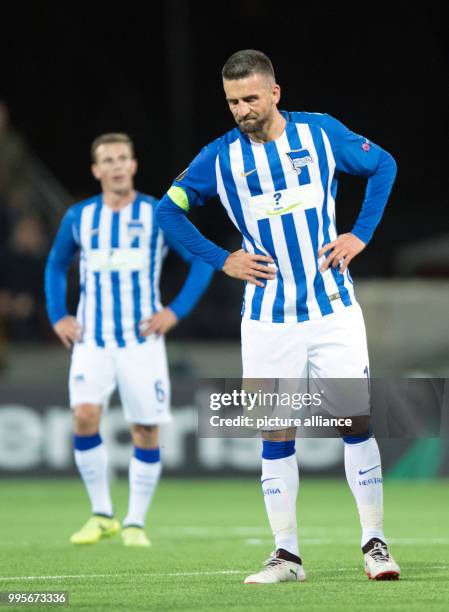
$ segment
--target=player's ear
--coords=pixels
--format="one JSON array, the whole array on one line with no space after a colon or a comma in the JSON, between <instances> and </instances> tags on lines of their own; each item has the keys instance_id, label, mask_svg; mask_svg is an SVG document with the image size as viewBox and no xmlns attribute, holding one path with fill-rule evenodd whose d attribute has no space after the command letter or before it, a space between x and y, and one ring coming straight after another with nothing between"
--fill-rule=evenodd
<instances>
[{"instance_id":1,"label":"player's ear","mask_svg":"<svg viewBox=\"0 0 449 612\"><path fill-rule=\"evenodd\" d=\"M91 171L95 179L100 180L99 172L98 169L97 164L92 164L91 167Z\"/></svg>"},{"instance_id":2,"label":"player's ear","mask_svg":"<svg viewBox=\"0 0 449 612\"><path fill-rule=\"evenodd\" d=\"M279 85L278 84L274 84L273 89L273 101L276 106L279 102L281 97L281 89Z\"/></svg>"},{"instance_id":3,"label":"player's ear","mask_svg":"<svg viewBox=\"0 0 449 612\"><path fill-rule=\"evenodd\" d=\"M136 173L138 169L138 163L136 159L134 157L132 160L132 175L133 177Z\"/></svg>"}]
</instances>

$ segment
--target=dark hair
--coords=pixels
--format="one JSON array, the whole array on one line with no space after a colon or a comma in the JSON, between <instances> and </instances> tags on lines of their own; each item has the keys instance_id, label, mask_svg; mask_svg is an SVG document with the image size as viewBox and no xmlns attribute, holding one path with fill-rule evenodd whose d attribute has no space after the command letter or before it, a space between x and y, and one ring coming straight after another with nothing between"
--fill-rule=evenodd
<instances>
[{"instance_id":1,"label":"dark hair","mask_svg":"<svg viewBox=\"0 0 449 612\"><path fill-rule=\"evenodd\" d=\"M130 137L125 133L107 133L99 136L94 140L91 146L91 153L92 163L96 163L96 152L99 146L103 144L124 143L128 145L131 151L132 157L134 157L134 144Z\"/></svg>"},{"instance_id":2,"label":"dark hair","mask_svg":"<svg viewBox=\"0 0 449 612\"><path fill-rule=\"evenodd\" d=\"M263 52L256 50L249 49L239 51L233 54L225 63L222 70L222 78L228 80L235 80L245 78L255 73L269 76L275 79L275 75L271 61Z\"/></svg>"}]
</instances>

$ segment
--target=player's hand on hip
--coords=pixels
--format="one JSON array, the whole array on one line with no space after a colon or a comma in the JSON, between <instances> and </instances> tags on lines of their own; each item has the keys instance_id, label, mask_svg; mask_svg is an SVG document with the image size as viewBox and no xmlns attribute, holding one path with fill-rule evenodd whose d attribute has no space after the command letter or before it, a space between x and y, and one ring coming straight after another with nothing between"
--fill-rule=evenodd
<instances>
[{"instance_id":1,"label":"player's hand on hip","mask_svg":"<svg viewBox=\"0 0 449 612\"><path fill-rule=\"evenodd\" d=\"M276 278L277 272L276 268L266 265L275 262L270 256L249 253L241 249L241 250L231 253L226 260L222 269L229 277L240 279L261 287L265 287L265 282L259 279L270 280Z\"/></svg>"},{"instance_id":2,"label":"player's hand on hip","mask_svg":"<svg viewBox=\"0 0 449 612\"><path fill-rule=\"evenodd\" d=\"M326 254L328 254L326 258L320 267L320 271L323 272L331 266L335 268L339 267L339 271L342 275L347 268L352 259L357 255L365 248L366 244L361 240L351 233L340 234L337 239L323 246L318 253L319 258Z\"/></svg>"},{"instance_id":3,"label":"player's hand on hip","mask_svg":"<svg viewBox=\"0 0 449 612\"><path fill-rule=\"evenodd\" d=\"M178 319L174 312L169 307L165 307L160 311L148 318L144 319L140 322L139 329L142 336L146 337L154 333L157 336L166 334L178 323Z\"/></svg>"},{"instance_id":4,"label":"player's hand on hip","mask_svg":"<svg viewBox=\"0 0 449 612\"><path fill-rule=\"evenodd\" d=\"M82 328L81 326L75 317L68 315L56 322L52 327L64 345L69 348L76 342L80 340L82 332Z\"/></svg>"}]
</instances>

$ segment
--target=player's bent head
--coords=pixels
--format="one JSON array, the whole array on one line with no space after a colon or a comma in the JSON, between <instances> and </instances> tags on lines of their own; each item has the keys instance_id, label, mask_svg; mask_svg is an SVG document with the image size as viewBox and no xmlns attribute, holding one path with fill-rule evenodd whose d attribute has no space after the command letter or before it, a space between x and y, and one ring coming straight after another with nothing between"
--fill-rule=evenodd
<instances>
[{"instance_id":1,"label":"player's bent head","mask_svg":"<svg viewBox=\"0 0 449 612\"><path fill-rule=\"evenodd\" d=\"M280 97L280 87L275 81L274 71L270 60L263 52L254 50L243 50L235 53L228 59L222 70L223 86L227 102L237 124L242 132L248 134L263 134L266 127L272 123Z\"/></svg>"},{"instance_id":2,"label":"player's bent head","mask_svg":"<svg viewBox=\"0 0 449 612\"><path fill-rule=\"evenodd\" d=\"M116 132L118 133L107 133L100 135L93 140L91 147L91 159L93 164L98 163L97 154L98 150L102 145L109 144L118 144L120 143L125 144L128 146L131 158L135 158L135 153L134 144L132 140L128 134L124 133Z\"/></svg>"},{"instance_id":3,"label":"player's bent head","mask_svg":"<svg viewBox=\"0 0 449 612\"><path fill-rule=\"evenodd\" d=\"M237 80L246 78L254 74L259 74L264 76L272 82L275 82L275 76L273 67L269 58L263 52L256 50L248 49L236 52L228 58L222 69L222 74L223 80Z\"/></svg>"}]
</instances>

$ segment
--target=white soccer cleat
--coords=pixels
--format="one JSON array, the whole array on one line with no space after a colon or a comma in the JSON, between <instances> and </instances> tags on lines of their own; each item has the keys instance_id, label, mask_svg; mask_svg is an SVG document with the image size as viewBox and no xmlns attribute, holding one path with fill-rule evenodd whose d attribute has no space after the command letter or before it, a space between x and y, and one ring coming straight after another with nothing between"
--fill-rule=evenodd
<instances>
[{"instance_id":1,"label":"white soccer cleat","mask_svg":"<svg viewBox=\"0 0 449 612\"><path fill-rule=\"evenodd\" d=\"M290 581L302 581L306 580L306 575L300 558L282 549L278 549L273 557L273 553L265 563L264 569L259 572L246 577L243 584L269 584Z\"/></svg>"},{"instance_id":2,"label":"white soccer cleat","mask_svg":"<svg viewBox=\"0 0 449 612\"><path fill-rule=\"evenodd\" d=\"M370 580L397 580L400 576L400 568L389 552L386 544L379 539L373 538L363 547L365 566L365 572Z\"/></svg>"}]
</instances>

